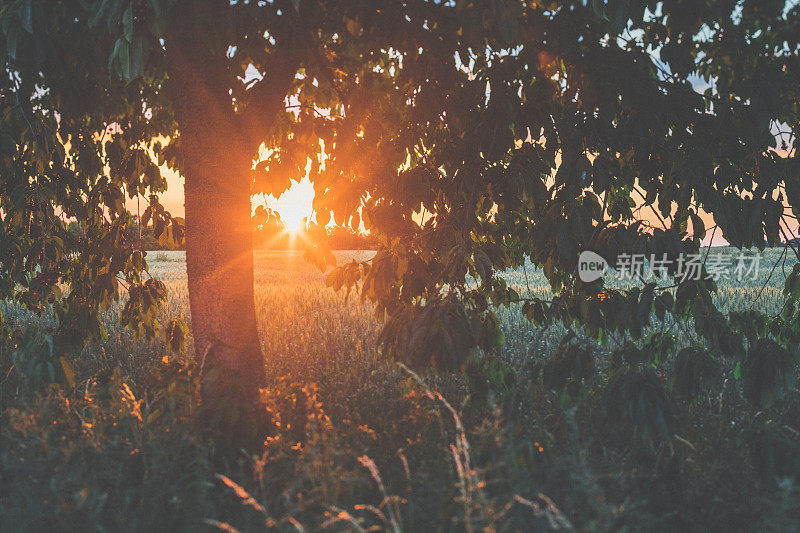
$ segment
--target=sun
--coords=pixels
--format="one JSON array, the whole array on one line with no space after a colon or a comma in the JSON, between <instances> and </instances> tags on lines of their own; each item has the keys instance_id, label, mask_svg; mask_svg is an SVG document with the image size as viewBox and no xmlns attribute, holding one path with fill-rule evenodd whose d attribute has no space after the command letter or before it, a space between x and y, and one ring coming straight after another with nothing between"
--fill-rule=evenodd
<instances>
[{"instance_id":1,"label":"sun","mask_svg":"<svg viewBox=\"0 0 800 533\"><path fill-rule=\"evenodd\" d=\"M292 183L292 186L276 199L270 195L268 198L270 207L277 211L288 230L293 233L298 232L313 213L312 204L314 197L314 191L313 186L306 176L301 181Z\"/></svg>"}]
</instances>

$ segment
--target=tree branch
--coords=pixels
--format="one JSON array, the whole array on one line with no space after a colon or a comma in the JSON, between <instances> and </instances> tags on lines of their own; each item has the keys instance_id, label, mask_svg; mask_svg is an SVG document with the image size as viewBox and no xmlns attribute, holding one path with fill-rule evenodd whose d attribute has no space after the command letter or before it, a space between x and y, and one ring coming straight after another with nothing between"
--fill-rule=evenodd
<instances>
[{"instance_id":1,"label":"tree branch","mask_svg":"<svg viewBox=\"0 0 800 533\"><path fill-rule=\"evenodd\" d=\"M253 86L247 93L250 98L241 115L241 127L253 144L252 152L256 151L272 130L278 112L285 109L285 101L302 59L302 49L290 39L286 38L279 41L277 47L269 56L266 70L262 79Z\"/></svg>"}]
</instances>

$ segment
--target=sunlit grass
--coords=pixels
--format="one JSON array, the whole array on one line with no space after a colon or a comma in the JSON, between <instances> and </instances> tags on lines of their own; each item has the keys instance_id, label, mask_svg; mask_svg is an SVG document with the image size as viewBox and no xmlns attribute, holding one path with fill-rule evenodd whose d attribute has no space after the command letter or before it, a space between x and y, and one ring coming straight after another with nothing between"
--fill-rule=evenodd
<instances>
[{"instance_id":1,"label":"sunlit grass","mask_svg":"<svg viewBox=\"0 0 800 533\"><path fill-rule=\"evenodd\" d=\"M164 362L165 341L135 341L111 311L105 319L109 339L88 346L75 364L80 383L73 392L49 389L34 397L14 395L0 422L0 513L8 523L31 529L92 524L99 529L192 529L211 526L261 531L271 524L280 530L329 528L335 530L379 529L524 530L574 526L580 530L691 530L758 522L789 524L799 511L794 489L777 489L760 481L758 453L776 444L750 441L756 424L731 379L686 410L676 402L675 443L644 443L603 414L604 354L614 346L597 347L598 369L591 395L577 408L562 408L556 396L532 376L534 365L551 358L565 328L536 329L515 306L497 309L507 341L497 355L515 371L516 383L507 397L472 398L461 373L428 373L420 381L381 355L375 343L381 326L368 303L325 287L323 274L296 252L258 251L255 256L255 303L268 379L265 401L286 423L266 440L263 453L216 461L213 447L192 420L190 400ZM792 270L793 259L770 270L781 252L768 249L757 281L748 283L721 282L715 299L724 310L754 308L774 314L781 306L784 275ZM170 290L161 318L190 318L184 252L149 252L150 272ZM503 274L520 293L549 298L549 284L530 264L525 270ZM16 310L7 317L50 327L52 317L36 318ZM679 475L685 495L665 505L674 475ZM339 262L368 257L370 252L336 252ZM191 343L178 359L191 359Z\"/></svg>"}]
</instances>

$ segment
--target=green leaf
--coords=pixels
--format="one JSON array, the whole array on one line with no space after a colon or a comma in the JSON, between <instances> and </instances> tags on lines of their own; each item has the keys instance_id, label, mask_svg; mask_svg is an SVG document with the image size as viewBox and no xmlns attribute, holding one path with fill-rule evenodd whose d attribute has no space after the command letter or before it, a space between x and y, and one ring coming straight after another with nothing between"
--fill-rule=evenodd
<instances>
[{"instance_id":1,"label":"green leaf","mask_svg":"<svg viewBox=\"0 0 800 533\"><path fill-rule=\"evenodd\" d=\"M67 384L72 389L75 385L75 373L73 368L70 362L62 355L59 359L62 371Z\"/></svg>"},{"instance_id":2,"label":"green leaf","mask_svg":"<svg viewBox=\"0 0 800 533\"><path fill-rule=\"evenodd\" d=\"M17 47L19 35L18 27L16 25L12 25L9 29L6 35L6 42L8 54L11 59L16 59L17 51Z\"/></svg>"},{"instance_id":3,"label":"green leaf","mask_svg":"<svg viewBox=\"0 0 800 533\"><path fill-rule=\"evenodd\" d=\"M609 382L604 392L604 401L607 419L612 424L618 424L624 422L630 423L643 438L667 440L671 439L673 422L668 399L659 379L651 369L638 369L624 372L614 376Z\"/></svg>"},{"instance_id":4,"label":"green leaf","mask_svg":"<svg viewBox=\"0 0 800 533\"><path fill-rule=\"evenodd\" d=\"M701 240L705 237L706 233L705 226L700 216L693 212L690 215L692 226L692 231L693 235L696 240Z\"/></svg>"},{"instance_id":5,"label":"green leaf","mask_svg":"<svg viewBox=\"0 0 800 533\"><path fill-rule=\"evenodd\" d=\"M741 370L743 381L743 392L746 398L754 405L760 408L769 408L778 400L784 397L792 388L796 380L795 366L796 358L787 350L770 339L765 338L760 340L749 350Z\"/></svg>"},{"instance_id":6,"label":"green leaf","mask_svg":"<svg viewBox=\"0 0 800 533\"><path fill-rule=\"evenodd\" d=\"M21 22L23 27L28 34L33 34L32 16L32 4L33 0L24 0L21 10Z\"/></svg>"},{"instance_id":7,"label":"green leaf","mask_svg":"<svg viewBox=\"0 0 800 533\"><path fill-rule=\"evenodd\" d=\"M800 263L796 263L793 268L791 273L786 278L784 286L784 295L791 301L795 301L800 300Z\"/></svg>"},{"instance_id":8,"label":"green leaf","mask_svg":"<svg viewBox=\"0 0 800 533\"><path fill-rule=\"evenodd\" d=\"M91 19L89 23L89 27L93 28L103 19L106 14L109 4L116 0L103 0L98 9L94 15Z\"/></svg>"},{"instance_id":9,"label":"green leaf","mask_svg":"<svg viewBox=\"0 0 800 533\"><path fill-rule=\"evenodd\" d=\"M592 0L592 6L595 13L598 17L604 20L608 21L608 17L606 16L605 9L605 0Z\"/></svg>"},{"instance_id":10,"label":"green leaf","mask_svg":"<svg viewBox=\"0 0 800 533\"><path fill-rule=\"evenodd\" d=\"M124 12L122 17L124 33L125 38L130 44L133 40L134 30L133 9L133 5L131 2L128 6Z\"/></svg>"},{"instance_id":11,"label":"green leaf","mask_svg":"<svg viewBox=\"0 0 800 533\"><path fill-rule=\"evenodd\" d=\"M165 332L166 344L170 351L174 353L180 353L184 351L189 332L188 328L182 319L171 319L167 325Z\"/></svg>"},{"instance_id":12,"label":"green leaf","mask_svg":"<svg viewBox=\"0 0 800 533\"><path fill-rule=\"evenodd\" d=\"M721 369L719 363L706 351L696 347L686 347L679 352L675 360L673 386L675 392L680 396L692 398L710 390L718 382L721 375Z\"/></svg>"},{"instance_id":13,"label":"green leaf","mask_svg":"<svg viewBox=\"0 0 800 533\"><path fill-rule=\"evenodd\" d=\"M141 35L137 35L131 45L129 51L129 62L130 60L129 73L126 82L130 82L138 77L142 74L143 58L143 38Z\"/></svg>"}]
</instances>

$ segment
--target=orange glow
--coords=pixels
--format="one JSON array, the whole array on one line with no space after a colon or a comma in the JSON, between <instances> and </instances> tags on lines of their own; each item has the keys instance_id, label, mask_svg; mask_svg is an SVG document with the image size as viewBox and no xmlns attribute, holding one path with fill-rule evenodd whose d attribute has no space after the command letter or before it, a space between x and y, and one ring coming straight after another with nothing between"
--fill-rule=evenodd
<instances>
[{"instance_id":1,"label":"orange glow","mask_svg":"<svg viewBox=\"0 0 800 533\"><path fill-rule=\"evenodd\" d=\"M314 197L314 193L313 186L307 177L304 178L298 182L292 182L292 186L277 198L277 199L271 195L266 197L267 201L267 206L278 212L282 221L290 232L296 233L304 226L305 220L311 218L313 213L312 204Z\"/></svg>"}]
</instances>

